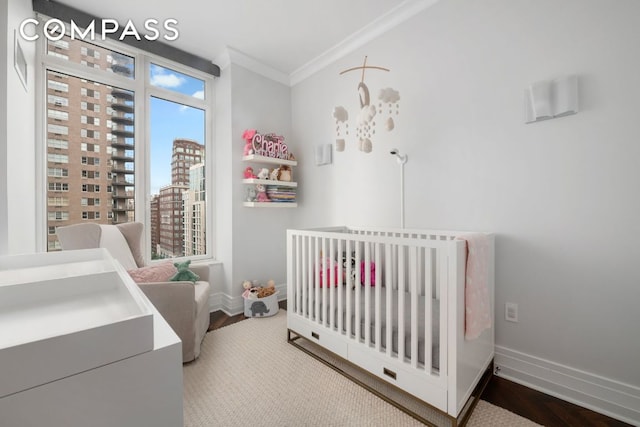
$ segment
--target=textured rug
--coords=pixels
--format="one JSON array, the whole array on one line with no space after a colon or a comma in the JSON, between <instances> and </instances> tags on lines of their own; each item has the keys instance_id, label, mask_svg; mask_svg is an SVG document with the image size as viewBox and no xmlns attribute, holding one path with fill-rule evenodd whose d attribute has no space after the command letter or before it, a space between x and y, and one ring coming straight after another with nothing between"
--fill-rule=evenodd
<instances>
[{"instance_id":1,"label":"textured rug","mask_svg":"<svg viewBox=\"0 0 640 427\"><path fill-rule=\"evenodd\" d=\"M290 344L286 340L286 311L281 310L275 317L248 319L208 333L204 340L200 356L196 361L184 366L184 427L240 426L421 426L421 423ZM480 400L467 426L518 427L538 426L532 421Z\"/></svg>"}]
</instances>

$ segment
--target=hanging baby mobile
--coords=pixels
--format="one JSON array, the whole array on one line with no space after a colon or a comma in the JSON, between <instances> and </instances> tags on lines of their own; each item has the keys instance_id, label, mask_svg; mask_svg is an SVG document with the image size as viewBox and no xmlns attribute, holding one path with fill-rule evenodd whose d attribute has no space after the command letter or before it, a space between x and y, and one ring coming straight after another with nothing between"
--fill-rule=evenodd
<instances>
[{"instance_id":1,"label":"hanging baby mobile","mask_svg":"<svg viewBox=\"0 0 640 427\"><path fill-rule=\"evenodd\" d=\"M372 69L389 72L389 69L377 66L367 65L367 56L365 56L363 65L343 70L340 75L353 71L362 70L361 79L357 88L359 99L360 109L356 119L356 133L358 150L369 154L373 148L372 139L380 122L382 122L385 130L391 132L395 127L393 116L399 114L399 103L400 97L399 92L391 88L381 89L378 94L378 100L371 102L369 89L365 83L365 70ZM346 146L345 137L349 136L348 111L342 106L336 106L333 111L336 127L336 151L344 151Z\"/></svg>"}]
</instances>

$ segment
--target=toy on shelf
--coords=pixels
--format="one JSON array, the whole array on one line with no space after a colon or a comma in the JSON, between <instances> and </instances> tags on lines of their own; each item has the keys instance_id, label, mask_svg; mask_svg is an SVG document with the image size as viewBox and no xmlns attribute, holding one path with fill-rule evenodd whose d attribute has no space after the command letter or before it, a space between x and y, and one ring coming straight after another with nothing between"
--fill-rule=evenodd
<instances>
[{"instance_id":1,"label":"toy on shelf","mask_svg":"<svg viewBox=\"0 0 640 427\"><path fill-rule=\"evenodd\" d=\"M258 173L257 176L257 178L265 180L269 179L269 169L267 168L261 168Z\"/></svg>"},{"instance_id":2,"label":"toy on shelf","mask_svg":"<svg viewBox=\"0 0 640 427\"><path fill-rule=\"evenodd\" d=\"M277 180L281 181L290 182L293 180L291 167L287 165L282 165L278 168Z\"/></svg>"},{"instance_id":3,"label":"toy on shelf","mask_svg":"<svg viewBox=\"0 0 640 427\"><path fill-rule=\"evenodd\" d=\"M246 179L250 179L257 178L257 177L254 173L253 168L249 166L249 167L246 168L244 172L244 178Z\"/></svg>"},{"instance_id":4,"label":"toy on shelf","mask_svg":"<svg viewBox=\"0 0 640 427\"><path fill-rule=\"evenodd\" d=\"M266 189L265 185L261 184L257 184L256 186L256 190L257 194L255 200L258 202L269 202L270 200L268 196L267 197Z\"/></svg>"},{"instance_id":5,"label":"toy on shelf","mask_svg":"<svg viewBox=\"0 0 640 427\"><path fill-rule=\"evenodd\" d=\"M253 142L252 144L253 139L256 134L257 133L255 129L248 129L250 130L245 130L242 137L245 141L245 147L244 145L243 155L245 156L250 155L254 153L253 148Z\"/></svg>"},{"instance_id":6,"label":"toy on shelf","mask_svg":"<svg viewBox=\"0 0 640 427\"><path fill-rule=\"evenodd\" d=\"M253 202L256 200L257 194L255 187L248 187L246 191L246 201L249 202Z\"/></svg>"}]
</instances>

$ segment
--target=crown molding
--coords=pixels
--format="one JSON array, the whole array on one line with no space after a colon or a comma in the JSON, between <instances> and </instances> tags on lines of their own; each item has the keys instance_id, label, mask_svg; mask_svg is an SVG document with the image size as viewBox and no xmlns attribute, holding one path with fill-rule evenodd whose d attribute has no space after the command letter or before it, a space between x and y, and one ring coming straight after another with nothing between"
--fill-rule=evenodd
<instances>
[{"instance_id":1,"label":"crown molding","mask_svg":"<svg viewBox=\"0 0 640 427\"><path fill-rule=\"evenodd\" d=\"M439 0L407 0L402 3L387 13L383 15L312 60L292 72L289 76L289 83L292 87L314 74L320 70L395 27L403 22L435 4Z\"/></svg>"},{"instance_id":2,"label":"crown molding","mask_svg":"<svg viewBox=\"0 0 640 427\"><path fill-rule=\"evenodd\" d=\"M214 60L217 65L223 70L233 63L265 77L290 87L290 81L289 76L285 73L275 69L246 54L235 49L227 46L224 52L216 57Z\"/></svg>"}]
</instances>

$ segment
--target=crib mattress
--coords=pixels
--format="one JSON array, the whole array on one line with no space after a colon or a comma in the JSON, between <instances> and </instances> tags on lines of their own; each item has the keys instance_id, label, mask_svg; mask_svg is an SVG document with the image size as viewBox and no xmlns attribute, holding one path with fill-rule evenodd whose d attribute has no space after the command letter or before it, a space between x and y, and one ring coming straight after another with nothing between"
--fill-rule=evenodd
<instances>
[{"instance_id":1,"label":"crib mattress","mask_svg":"<svg viewBox=\"0 0 640 427\"><path fill-rule=\"evenodd\" d=\"M431 299L431 319L432 349L432 368L439 369L440 305L438 299ZM403 291L402 296L405 309L403 320L404 326L404 350L406 356L411 355L411 294ZM424 350L425 324L424 318L426 297L418 298L418 362L424 364L425 356ZM398 290L391 290L392 301L390 305L392 324L392 349L393 353L398 353ZM346 333L347 317L346 307L347 299L346 292L350 292L351 318L351 332L355 337L356 313L355 288L343 293L342 312L343 333ZM386 288L382 287L380 307L381 317L381 346L386 352L387 344L387 293ZM364 312L366 303L364 290L360 289L359 311L360 315L360 339L365 340L365 317ZM373 314L375 307L375 292L372 288L370 303L371 320L369 324L370 335L372 344L375 344L375 319ZM323 314L329 315L330 304L327 304L327 310L323 309L322 299L320 305L320 321L323 321ZM315 313L315 295L311 295L310 301L311 307L311 312ZM337 319L339 307L336 307L334 318ZM335 295L335 305L337 305L337 295Z\"/></svg>"}]
</instances>

